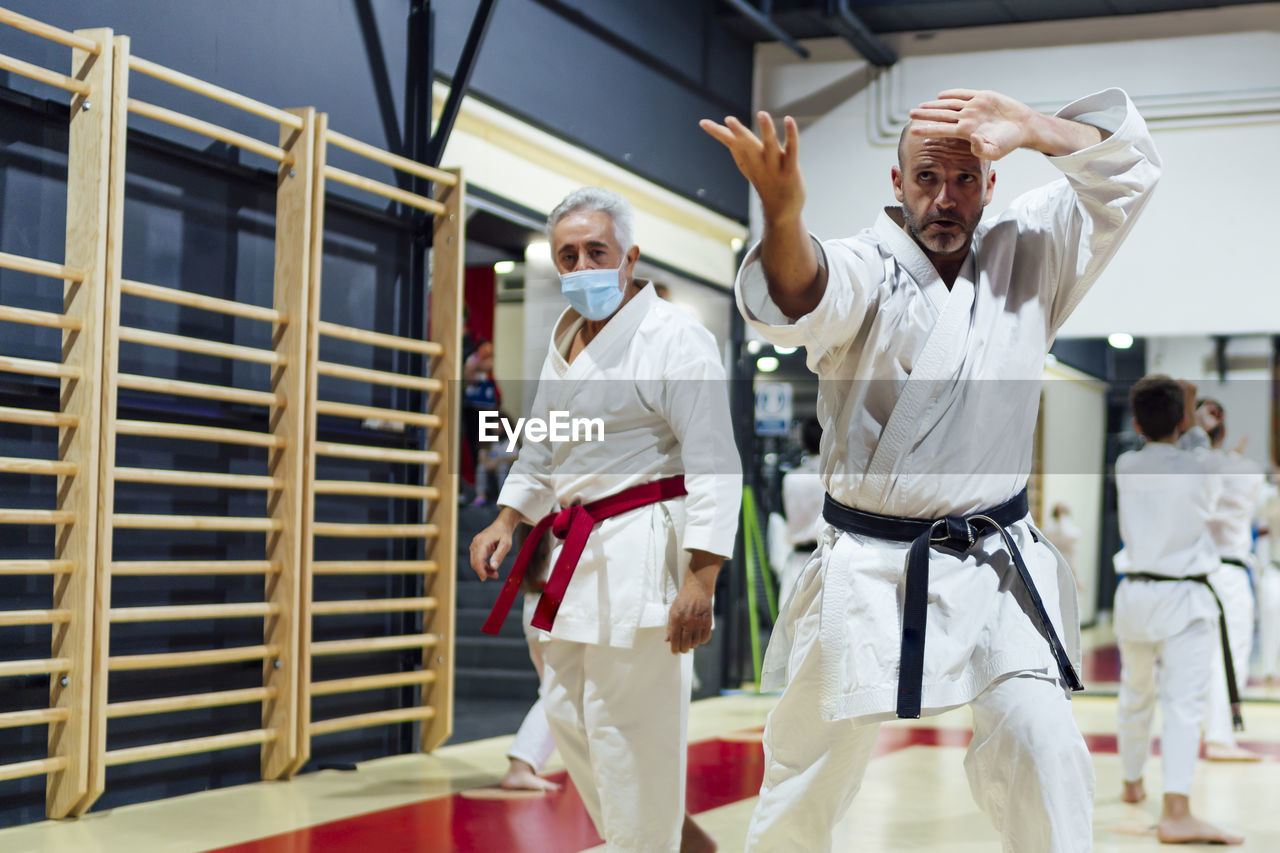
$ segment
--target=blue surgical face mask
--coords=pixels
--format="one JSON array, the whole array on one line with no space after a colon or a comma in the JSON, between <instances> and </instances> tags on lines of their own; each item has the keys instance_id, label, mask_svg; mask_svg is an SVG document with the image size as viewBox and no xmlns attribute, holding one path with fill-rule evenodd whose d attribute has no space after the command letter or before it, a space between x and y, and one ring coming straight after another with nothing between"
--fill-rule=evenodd
<instances>
[{"instance_id":1,"label":"blue surgical face mask","mask_svg":"<svg viewBox=\"0 0 1280 853\"><path fill-rule=\"evenodd\" d=\"M563 294L571 306L587 320L598 321L608 318L618 309L623 297L623 290L620 284L620 267L610 269L587 269L560 275Z\"/></svg>"}]
</instances>

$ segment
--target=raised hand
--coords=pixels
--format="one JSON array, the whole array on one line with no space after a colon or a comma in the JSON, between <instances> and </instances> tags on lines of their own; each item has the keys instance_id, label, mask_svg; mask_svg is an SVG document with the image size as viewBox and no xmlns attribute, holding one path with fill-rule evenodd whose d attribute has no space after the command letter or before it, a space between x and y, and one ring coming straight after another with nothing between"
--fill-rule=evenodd
<instances>
[{"instance_id":1,"label":"raised hand","mask_svg":"<svg viewBox=\"0 0 1280 853\"><path fill-rule=\"evenodd\" d=\"M1021 102L996 92L964 89L953 89L941 92L936 100L926 101L910 111L910 117L914 122L909 133L915 136L935 138L954 138L969 142L973 155L988 160L997 160L1028 143L1031 120L1040 115Z\"/></svg>"},{"instance_id":2,"label":"raised hand","mask_svg":"<svg viewBox=\"0 0 1280 853\"><path fill-rule=\"evenodd\" d=\"M805 197L804 183L798 166L798 129L793 117L784 117L785 142L780 145L773 119L766 111L760 111L757 115L761 133L759 137L732 115L722 125L706 118L698 124L702 129L728 148L739 170L754 187L761 200L766 220L780 220L799 217Z\"/></svg>"}]
</instances>

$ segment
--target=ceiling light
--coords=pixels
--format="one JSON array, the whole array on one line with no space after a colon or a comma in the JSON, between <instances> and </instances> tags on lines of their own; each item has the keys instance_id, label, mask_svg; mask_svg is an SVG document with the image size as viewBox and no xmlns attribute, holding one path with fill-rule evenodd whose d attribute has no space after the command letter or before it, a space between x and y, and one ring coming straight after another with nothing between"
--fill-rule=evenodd
<instances>
[{"instance_id":1,"label":"ceiling light","mask_svg":"<svg viewBox=\"0 0 1280 853\"><path fill-rule=\"evenodd\" d=\"M772 356L765 356L757 359L756 367L759 372L768 373L775 372L778 368L780 363L778 359Z\"/></svg>"},{"instance_id":2,"label":"ceiling light","mask_svg":"<svg viewBox=\"0 0 1280 853\"><path fill-rule=\"evenodd\" d=\"M797 347L791 346L779 346L775 345L773 348L775 352L780 355L789 355L794 353L797 351Z\"/></svg>"},{"instance_id":3,"label":"ceiling light","mask_svg":"<svg viewBox=\"0 0 1280 853\"><path fill-rule=\"evenodd\" d=\"M746 347L748 353L754 355L758 353L761 348L761 344L759 340L754 340L754 339L747 342Z\"/></svg>"},{"instance_id":4,"label":"ceiling light","mask_svg":"<svg viewBox=\"0 0 1280 853\"><path fill-rule=\"evenodd\" d=\"M744 244L741 238L734 237L730 240L730 244L732 251L736 253L741 250Z\"/></svg>"},{"instance_id":5,"label":"ceiling light","mask_svg":"<svg viewBox=\"0 0 1280 853\"><path fill-rule=\"evenodd\" d=\"M493 267L495 274L504 275L514 272L515 268L515 262L510 260L504 260L495 263Z\"/></svg>"},{"instance_id":6,"label":"ceiling light","mask_svg":"<svg viewBox=\"0 0 1280 853\"><path fill-rule=\"evenodd\" d=\"M1121 332L1117 332L1108 336L1108 342L1111 347L1117 349L1129 349L1133 344L1134 340L1131 334Z\"/></svg>"}]
</instances>

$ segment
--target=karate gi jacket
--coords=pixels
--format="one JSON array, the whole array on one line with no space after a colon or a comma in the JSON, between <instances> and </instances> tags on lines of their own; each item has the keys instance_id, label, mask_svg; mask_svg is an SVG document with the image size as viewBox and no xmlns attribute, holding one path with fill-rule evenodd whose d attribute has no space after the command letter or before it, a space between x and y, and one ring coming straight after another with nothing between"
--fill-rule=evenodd
<instances>
[{"instance_id":1,"label":"karate gi jacket","mask_svg":"<svg viewBox=\"0 0 1280 853\"><path fill-rule=\"evenodd\" d=\"M1139 450L1120 454L1115 466L1120 532L1124 547L1114 558L1117 573L1141 573L1170 577L1207 576L1222 570L1217 548L1208 528L1212 514L1222 495L1223 483L1214 452L1204 448L1185 449L1152 441ZM1133 582L1120 584L1116 594L1114 631L1118 639L1139 642L1159 642L1180 632L1197 619L1218 620L1219 612L1211 591L1201 583Z\"/></svg>"},{"instance_id":2,"label":"karate gi jacket","mask_svg":"<svg viewBox=\"0 0 1280 853\"><path fill-rule=\"evenodd\" d=\"M829 276L825 292L816 309L792 322L770 299L757 244L747 255L735 285L739 311L764 338L775 344L806 347L809 368L819 376L818 417L824 429L822 476L829 494L844 505L887 515L926 518L973 512L999 504L1022 490L1029 475L1044 359L1057 331L1111 259L1148 199L1160 173L1160 162L1144 122L1125 93L1114 88L1077 101L1057 114L1111 131L1108 139L1069 155L1046 158L1064 177L1016 198L1001 214L978 225L963 269L949 291L931 262L901 225L901 209L886 209L871 228L849 238L815 243ZM829 526L772 638L765 664L765 686L777 686L811 652L822 654L822 713L832 719L884 714L894 708L900 643L903 569L907 545L838 534ZM963 556L932 550L923 699L925 712L967 702L1002 674L1021 671L1057 673L1048 645L1008 590L1011 566L996 536ZM1070 657L1079 661L1078 613L1073 580L1058 554L1024 521L1010 527Z\"/></svg>"},{"instance_id":3,"label":"karate gi jacket","mask_svg":"<svg viewBox=\"0 0 1280 853\"><path fill-rule=\"evenodd\" d=\"M666 626L670 607L684 580L693 548L730 557L736 535L742 488L741 466L733 436L724 369L713 336L684 311L659 297L648 284L610 319L603 329L570 364L567 359L570 344L584 320L569 307L556 322L530 416L548 419L554 411L603 420L603 440L552 441L525 442L497 501L518 511L530 525L554 509L587 503L648 482L683 474L688 496L646 506L606 520L595 526L557 613L550 638L629 648L638 628ZM549 559L554 566L563 543L555 538Z\"/></svg>"}]
</instances>

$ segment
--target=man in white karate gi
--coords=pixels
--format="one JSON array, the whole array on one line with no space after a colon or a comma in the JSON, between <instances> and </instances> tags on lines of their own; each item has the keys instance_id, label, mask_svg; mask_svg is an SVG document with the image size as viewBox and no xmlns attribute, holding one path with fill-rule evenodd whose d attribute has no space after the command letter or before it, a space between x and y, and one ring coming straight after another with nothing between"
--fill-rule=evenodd
<instances>
[{"instance_id":1,"label":"man in white karate gi","mask_svg":"<svg viewBox=\"0 0 1280 853\"><path fill-rule=\"evenodd\" d=\"M1253 554L1252 528L1265 478L1259 467L1242 453L1225 448L1226 426L1225 411L1218 401L1206 397L1196 403L1197 423L1206 430L1222 479L1222 491L1209 522L1209 531L1217 548L1223 571L1213 573L1210 579L1226 613L1229 641L1237 692L1247 685L1255 622L1255 600L1250 575L1257 571ZM1228 697L1227 677L1219 642L1211 656L1213 670L1204 728L1205 758L1218 761L1260 761L1262 756L1238 745L1234 734L1232 709Z\"/></svg>"},{"instance_id":2,"label":"man in white karate gi","mask_svg":"<svg viewBox=\"0 0 1280 853\"><path fill-rule=\"evenodd\" d=\"M1114 625L1121 659L1121 685L1117 704L1119 753L1123 781L1122 800L1135 804L1146 798L1143 771L1150 749L1150 729L1158 696L1163 724L1161 736L1163 796L1156 836L1164 843L1203 842L1241 844L1243 840L1193 816L1190 801L1202 719L1212 698L1211 682L1224 680L1221 664L1215 672L1210 660L1223 654L1218 640L1223 618L1211 584L1223 570L1208 526L1223 485L1214 454L1206 448L1179 449L1178 435L1193 422L1186 415L1194 408L1194 389L1158 373L1141 379L1129 391L1135 429L1148 440L1141 450L1123 453L1115 463L1119 524L1124 547L1115 560L1123 575L1115 594ZM1225 689L1220 701L1226 706Z\"/></svg>"},{"instance_id":3,"label":"man in white karate gi","mask_svg":"<svg viewBox=\"0 0 1280 853\"><path fill-rule=\"evenodd\" d=\"M523 557L548 529L557 536L550 557L553 567L531 623L544 632L542 699L553 737L573 782L609 851L699 851L715 845L685 814L686 728L692 676L692 649L708 640L712 629L712 595L722 560L733 552L741 495L741 469L733 436L724 371L714 337L680 308L660 298L651 284L632 278L639 251L632 238L632 208L621 196L595 187L571 193L549 216L548 233L563 292L570 303L554 327L531 415L548 419L558 411L603 421L603 440L526 440L499 497L500 517L471 542L471 566L483 578L496 577L517 522L537 523L505 583L486 630L496 630L518 591Z\"/></svg>"},{"instance_id":4,"label":"man in white karate gi","mask_svg":"<svg viewBox=\"0 0 1280 853\"><path fill-rule=\"evenodd\" d=\"M850 238L817 242L804 227L797 124L788 116L782 142L769 115L758 114L763 140L735 119L701 125L726 146L761 198L763 239L748 252L736 284L739 310L764 338L778 345L806 346L809 366L821 379L817 411L824 428L822 473L828 493L823 535L775 629L765 661L764 686L788 685L765 728L765 779L749 831L748 850L813 852L831 849L831 831L858 790L881 720L972 704L974 733L965 763L973 796L1003 836L1004 849L1017 852L1090 850L1094 776L1088 750L1072 719L1067 690L1078 687L1078 618L1072 575L1030 523L1025 496L1044 358L1059 327L1116 251L1158 178L1161 165L1144 123L1125 93L1113 89L1079 100L1050 117L999 93L955 89L911 111L890 176L899 207L886 208L873 227ZM998 218L980 221L996 185L991 163L1021 148L1042 152L1066 178L1019 197Z\"/></svg>"}]
</instances>

